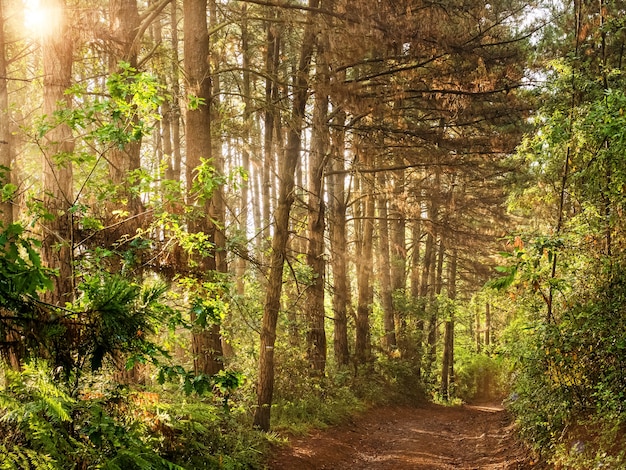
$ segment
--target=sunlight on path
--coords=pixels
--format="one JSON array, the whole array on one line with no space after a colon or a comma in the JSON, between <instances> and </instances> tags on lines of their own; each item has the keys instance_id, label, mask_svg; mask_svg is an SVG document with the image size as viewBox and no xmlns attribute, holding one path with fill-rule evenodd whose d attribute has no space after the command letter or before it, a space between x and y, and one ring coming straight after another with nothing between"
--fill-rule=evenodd
<instances>
[{"instance_id":1,"label":"sunlight on path","mask_svg":"<svg viewBox=\"0 0 626 470\"><path fill-rule=\"evenodd\" d=\"M371 410L352 423L304 437L292 440L289 447L278 449L268 467L272 470L315 470L319 469L382 470L446 470L450 469L503 470L531 469L527 454L521 444L515 439L513 426L508 415L501 406L492 403L458 407L445 407L430 405L420 408L383 408Z\"/></svg>"}]
</instances>

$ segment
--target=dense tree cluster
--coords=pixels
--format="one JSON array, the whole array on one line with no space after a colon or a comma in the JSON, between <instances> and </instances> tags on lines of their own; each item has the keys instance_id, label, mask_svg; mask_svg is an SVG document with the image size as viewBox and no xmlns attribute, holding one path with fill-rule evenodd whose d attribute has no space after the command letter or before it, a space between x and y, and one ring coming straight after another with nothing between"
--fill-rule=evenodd
<instances>
[{"instance_id":1,"label":"dense tree cluster","mask_svg":"<svg viewBox=\"0 0 626 470\"><path fill-rule=\"evenodd\" d=\"M43 358L74 394L84 393L90 372L104 373L118 383L135 385L176 377L187 391L212 391L227 402L245 372L257 396L248 408L256 427L269 431L272 403L297 381L323 390L327 377L353 376L354 383L376 373L381 364L405 369L421 392L447 400L495 389L493 351L505 341L493 333L521 316L547 326L545 345L560 338L551 328L572 327L567 313L575 292L605 292L601 286L620 284L622 188L621 149L623 24L611 6L574 5L572 47L560 50L551 39L571 30L567 24L542 25L550 13L518 0L431 3L418 0L311 0L305 1L157 0L42 0L38 4L16 0L0 1L0 208L5 252L0 258L0 346L15 384L20 370L36 375L30 360ZM499 262L505 277L491 284L523 299L515 305L484 287ZM583 266L596 274L586 279L571 275ZM582 407L587 403L578 387L571 397ZM583 246L588 254L583 260L571 254ZM590 383L599 380L591 371L581 373ZM612 376L602 383L617 387L621 382ZM557 57L548 70L540 59ZM545 315L526 315L544 305ZM550 85L543 89L532 82L546 79ZM582 354L583 342L569 353ZM513 259L507 266L497 254Z\"/></svg>"}]
</instances>

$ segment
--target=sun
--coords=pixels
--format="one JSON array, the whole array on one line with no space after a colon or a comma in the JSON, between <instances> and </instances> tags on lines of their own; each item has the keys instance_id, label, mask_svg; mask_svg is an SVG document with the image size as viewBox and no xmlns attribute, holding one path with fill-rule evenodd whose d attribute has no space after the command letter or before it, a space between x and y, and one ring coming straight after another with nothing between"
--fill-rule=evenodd
<instances>
[{"instance_id":1,"label":"sun","mask_svg":"<svg viewBox=\"0 0 626 470\"><path fill-rule=\"evenodd\" d=\"M22 0L24 7L24 26L27 31L34 35L44 37L54 32L60 20L60 6L55 6L56 1L26 0Z\"/></svg>"}]
</instances>

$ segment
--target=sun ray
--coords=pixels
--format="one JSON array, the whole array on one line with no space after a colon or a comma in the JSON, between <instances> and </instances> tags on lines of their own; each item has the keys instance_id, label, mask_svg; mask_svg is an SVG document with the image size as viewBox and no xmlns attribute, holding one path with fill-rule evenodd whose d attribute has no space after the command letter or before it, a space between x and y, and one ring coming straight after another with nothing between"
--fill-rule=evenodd
<instances>
[{"instance_id":1,"label":"sun ray","mask_svg":"<svg viewBox=\"0 0 626 470\"><path fill-rule=\"evenodd\" d=\"M24 28L32 34L43 37L51 33L55 30L58 23L60 13L57 8L50 7L40 0L23 0L24 10Z\"/></svg>"}]
</instances>

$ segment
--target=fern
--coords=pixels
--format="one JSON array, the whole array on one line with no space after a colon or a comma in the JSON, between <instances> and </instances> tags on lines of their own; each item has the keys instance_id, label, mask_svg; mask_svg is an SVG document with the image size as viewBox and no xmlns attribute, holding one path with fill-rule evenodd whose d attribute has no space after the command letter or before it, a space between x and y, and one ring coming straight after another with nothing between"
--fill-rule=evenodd
<instances>
[{"instance_id":1,"label":"fern","mask_svg":"<svg viewBox=\"0 0 626 470\"><path fill-rule=\"evenodd\" d=\"M159 442L148 432L144 424L132 418L124 399L119 393L92 400L71 398L62 384L55 383L51 372L43 362L26 364L23 372L7 371L8 387L0 392L0 469L53 469L94 468L132 470L152 469L156 470L167 469L181 470L182 468L163 458L156 449Z\"/></svg>"},{"instance_id":2,"label":"fern","mask_svg":"<svg viewBox=\"0 0 626 470\"><path fill-rule=\"evenodd\" d=\"M21 448L17 446L11 447L0 445L0 470L61 470L61 468L48 456L27 448Z\"/></svg>"},{"instance_id":3,"label":"fern","mask_svg":"<svg viewBox=\"0 0 626 470\"><path fill-rule=\"evenodd\" d=\"M141 454L133 450L121 450L115 457L104 464L101 468L104 470L165 470L185 470L184 467L181 467L160 457L153 453Z\"/></svg>"},{"instance_id":4,"label":"fern","mask_svg":"<svg viewBox=\"0 0 626 470\"><path fill-rule=\"evenodd\" d=\"M76 307L79 316L84 317L87 327L82 338L82 353L89 361L93 372L101 368L106 357L112 357L118 352L134 354L152 360L164 352L147 338L155 331L155 323L171 313L160 301L167 288L162 282L142 286L119 275L100 274L86 278L80 287L83 293L81 300ZM140 358L135 360L141 362Z\"/></svg>"}]
</instances>

